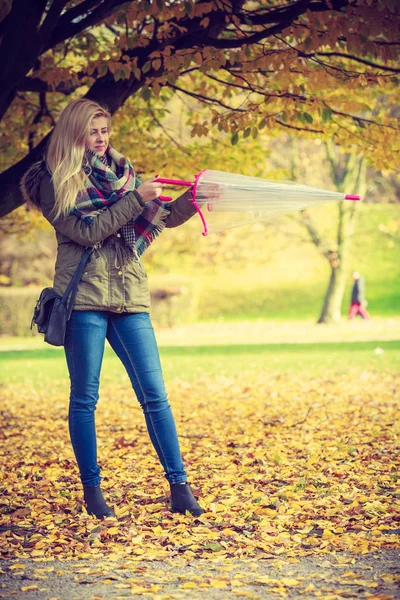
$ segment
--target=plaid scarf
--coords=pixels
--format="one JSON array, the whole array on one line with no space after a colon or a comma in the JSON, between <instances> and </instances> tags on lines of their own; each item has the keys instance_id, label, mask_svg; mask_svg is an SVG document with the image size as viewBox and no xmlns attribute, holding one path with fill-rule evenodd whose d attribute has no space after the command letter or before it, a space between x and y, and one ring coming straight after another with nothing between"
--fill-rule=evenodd
<instances>
[{"instance_id":1,"label":"plaid scarf","mask_svg":"<svg viewBox=\"0 0 400 600\"><path fill-rule=\"evenodd\" d=\"M109 145L103 158L92 152L86 152L87 162L83 168L86 175L84 183L85 187L78 194L75 206L71 213L81 218L87 225L91 226L96 217L109 206L121 199L125 194L138 188L142 182L136 175L132 166L129 161ZM170 212L170 204L155 199L147 203L141 213L122 227L120 231L126 245L131 248L135 256L139 257L162 231L165 226L165 221Z\"/></svg>"}]
</instances>

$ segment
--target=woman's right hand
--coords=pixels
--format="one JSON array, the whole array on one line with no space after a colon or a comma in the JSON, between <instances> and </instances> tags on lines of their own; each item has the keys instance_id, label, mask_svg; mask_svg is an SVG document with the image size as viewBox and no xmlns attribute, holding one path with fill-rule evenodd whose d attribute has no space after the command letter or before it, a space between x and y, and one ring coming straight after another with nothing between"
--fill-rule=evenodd
<instances>
[{"instance_id":1,"label":"woman's right hand","mask_svg":"<svg viewBox=\"0 0 400 600\"><path fill-rule=\"evenodd\" d=\"M147 181L141 184L137 189L137 191L145 202L148 202L155 199L159 197L162 191L163 184L156 183L155 179L156 180L158 176L154 176L154 177Z\"/></svg>"}]
</instances>

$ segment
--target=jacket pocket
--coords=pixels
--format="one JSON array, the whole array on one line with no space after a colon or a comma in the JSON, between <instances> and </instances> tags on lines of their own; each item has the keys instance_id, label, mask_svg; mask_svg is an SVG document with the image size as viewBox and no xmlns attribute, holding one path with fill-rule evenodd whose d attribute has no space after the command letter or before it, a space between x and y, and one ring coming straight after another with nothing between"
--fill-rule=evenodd
<instances>
[{"instance_id":1,"label":"jacket pocket","mask_svg":"<svg viewBox=\"0 0 400 600\"><path fill-rule=\"evenodd\" d=\"M130 261L126 268L125 275L125 284L124 289L125 301L125 305L127 308L136 312L148 312L150 307L150 296L147 275L141 262L136 260Z\"/></svg>"},{"instance_id":2,"label":"jacket pocket","mask_svg":"<svg viewBox=\"0 0 400 600\"><path fill-rule=\"evenodd\" d=\"M96 257L92 255L86 265L79 282L74 307L85 306L92 308L101 307L107 307L109 304L109 288L107 264L105 258L101 255ZM59 293L63 293L71 279L79 263L73 264L59 266L56 270L54 286Z\"/></svg>"},{"instance_id":3,"label":"jacket pocket","mask_svg":"<svg viewBox=\"0 0 400 600\"><path fill-rule=\"evenodd\" d=\"M106 259L102 254L96 255L92 255L86 266L81 278L78 288L76 300L76 305L83 305L97 307L107 307L109 304L109 277Z\"/></svg>"}]
</instances>

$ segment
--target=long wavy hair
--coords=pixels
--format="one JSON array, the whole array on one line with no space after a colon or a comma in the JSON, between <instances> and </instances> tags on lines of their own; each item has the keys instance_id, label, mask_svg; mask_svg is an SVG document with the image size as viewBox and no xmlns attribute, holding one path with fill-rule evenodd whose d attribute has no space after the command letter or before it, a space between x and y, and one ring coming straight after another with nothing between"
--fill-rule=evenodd
<instances>
[{"instance_id":1,"label":"long wavy hair","mask_svg":"<svg viewBox=\"0 0 400 600\"><path fill-rule=\"evenodd\" d=\"M55 192L55 201L54 214L56 218L69 214L75 203L78 193L84 186L84 174L83 167L87 162L85 154L86 141L90 133L91 122L94 118L103 117L107 118L109 129L111 122L111 116L108 110L96 102L86 99L79 99L70 103L61 113L50 139L46 154L46 165L51 174Z\"/></svg>"}]
</instances>

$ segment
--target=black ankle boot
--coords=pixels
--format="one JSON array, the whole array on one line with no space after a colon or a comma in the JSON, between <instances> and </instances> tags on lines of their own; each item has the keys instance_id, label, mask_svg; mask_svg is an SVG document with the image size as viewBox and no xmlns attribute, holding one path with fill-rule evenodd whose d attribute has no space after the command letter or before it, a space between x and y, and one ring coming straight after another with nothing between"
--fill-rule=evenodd
<instances>
[{"instance_id":1,"label":"black ankle boot","mask_svg":"<svg viewBox=\"0 0 400 600\"><path fill-rule=\"evenodd\" d=\"M177 484L170 484L171 492L171 511L174 513L186 514L187 511L194 516L199 516L205 512L203 508L199 504L194 496L188 483L183 484L179 483Z\"/></svg>"},{"instance_id":2,"label":"black ankle boot","mask_svg":"<svg viewBox=\"0 0 400 600\"><path fill-rule=\"evenodd\" d=\"M103 497L102 492L99 485L97 486L84 486L84 499L87 511L89 515L93 515L100 519L110 517L115 517L115 514L112 508L107 505Z\"/></svg>"}]
</instances>

